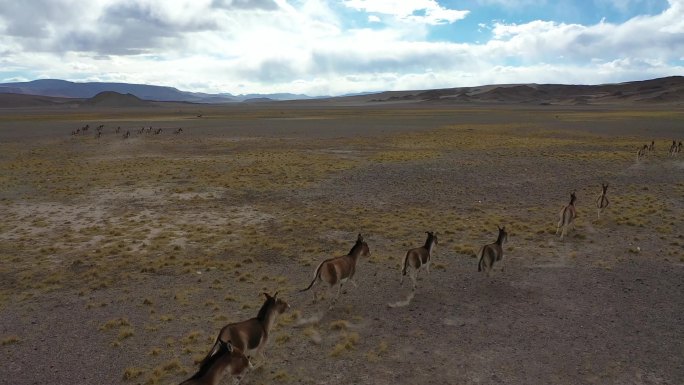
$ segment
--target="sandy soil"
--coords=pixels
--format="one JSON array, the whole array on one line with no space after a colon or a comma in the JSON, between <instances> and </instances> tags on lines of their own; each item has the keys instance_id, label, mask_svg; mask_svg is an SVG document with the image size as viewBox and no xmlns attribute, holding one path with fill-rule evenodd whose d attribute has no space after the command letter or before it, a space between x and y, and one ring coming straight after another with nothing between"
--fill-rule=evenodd
<instances>
[{"instance_id":1,"label":"sandy soil","mask_svg":"<svg viewBox=\"0 0 684 385\"><path fill-rule=\"evenodd\" d=\"M276 292L292 306L273 331L264 365L248 375L242 384L684 384L684 158L667 157L666 148L673 138L684 139L684 113L666 108L473 106L469 107L375 104L371 108L289 104L207 107L186 106L145 109L7 109L0 111L0 322L0 382L15 384L173 384L191 376L223 324L254 317L262 301L261 291ZM358 288L348 287L333 310L326 310L330 296L314 305L310 294L297 291L309 284L314 268L324 258L347 253L358 233L364 233L373 255L358 262ZM422 244L426 230L438 231L439 240L430 277L421 271L417 293L399 284L399 264L406 250ZM506 225L511 237L505 247L506 270L488 277L477 273L476 249L494 240L497 224ZM577 226L562 243L554 234L559 211L574 190L579 198ZM610 206L598 221L594 205L602 181L609 183ZM106 124L103 136L68 134L85 124ZM637 161L636 147L656 140L656 151ZM147 126L164 127L162 135L137 134L134 130ZM132 131L127 140L113 132L116 125Z\"/></svg>"}]
</instances>

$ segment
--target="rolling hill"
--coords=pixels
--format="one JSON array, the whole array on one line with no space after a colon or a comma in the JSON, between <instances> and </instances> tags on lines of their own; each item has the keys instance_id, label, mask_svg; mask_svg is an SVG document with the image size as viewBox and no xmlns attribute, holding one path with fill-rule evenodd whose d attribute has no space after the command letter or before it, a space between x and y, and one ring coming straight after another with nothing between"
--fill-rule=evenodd
<instances>
[{"instance_id":1,"label":"rolling hill","mask_svg":"<svg viewBox=\"0 0 684 385\"><path fill-rule=\"evenodd\" d=\"M434 103L502 103L535 104L581 105L586 104L612 104L669 103L680 104L684 103L684 76L672 76L650 80L598 85L529 84L491 85L475 87L466 87L430 90L385 92L367 96L361 97L373 102L404 102L408 101Z\"/></svg>"},{"instance_id":2,"label":"rolling hill","mask_svg":"<svg viewBox=\"0 0 684 385\"><path fill-rule=\"evenodd\" d=\"M275 103L287 100L295 100L299 103L331 103L335 104L394 103L484 104L494 104L498 103L540 105L665 104L684 105L684 76L673 76L649 80L597 85L540 84L505 84L426 90L392 91L325 98L311 98L305 95L285 94L252 94L235 96L228 94L210 94L186 92L170 87L121 83L77 83L60 80L37 80L29 82L0 84L0 107L22 107L72 104L98 106L120 106L141 107L150 105L150 101L166 101L217 104L238 102L257 103Z\"/></svg>"},{"instance_id":3,"label":"rolling hill","mask_svg":"<svg viewBox=\"0 0 684 385\"><path fill-rule=\"evenodd\" d=\"M201 103L209 99L213 103L235 102L237 100L228 96L187 92L171 87L138 84L94 82L80 83L54 79L42 79L28 82L6 83L0 84L0 93L8 93L70 98L91 98L102 92L111 91L123 94L131 94L141 99L157 101L177 101Z\"/></svg>"},{"instance_id":4,"label":"rolling hill","mask_svg":"<svg viewBox=\"0 0 684 385\"><path fill-rule=\"evenodd\" d=\"M0 94L17 94L82 99L91 98L102 92L111 91L123 94L132 94L140 99L152 101L168 101L217 104L239 102L246 100L265 98L276 100L312 99L308 95L286 93L233 95L226 93L214 94L182 91L172 87L139 84L94 82L73 82L55 79L42 79L26 82L0 83Z\"/></svg>"}]
</instances>

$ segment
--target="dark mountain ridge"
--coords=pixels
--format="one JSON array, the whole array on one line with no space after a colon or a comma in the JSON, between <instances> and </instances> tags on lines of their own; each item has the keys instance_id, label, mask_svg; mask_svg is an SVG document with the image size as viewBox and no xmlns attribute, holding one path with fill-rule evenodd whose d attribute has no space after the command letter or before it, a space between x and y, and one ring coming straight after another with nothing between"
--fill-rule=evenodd
<instances>
[{"instance_id":1,"label":"dark mountain ridge","mask_svg":"<svg viewBox=\"0 0 684 385\"><path fill-rule=\"evenodd\" d=\"M185 92L172 87L121 83L79 83L50 79L27 82L0 84L0 107L35 106L66 104L113 106L147 106L152 101L218 104L233 102L266 103L293 100L306 103L338 103L342 104L377 103L421 103L464 104L472 103L487 104L493 103L555 105L647 104L684 104L684 76L672 76L655 79L611 84L591 85L544 84L503 84L426 90L392 91L326 98L311 98L305 95L285 94L251 94L235 96L228 94L212 94ZM124 95L124 99L111 95L95 101L86 100L104 92L111 92Z\"/></svg>"},{"instance_id":2,"label":"dark mountain ridge","mask_svg":"<svg viewBox=\"0 0 684 385\"><path fill-rule=\"evenodd\" d=\"M139 84L119 83L91 82L79 83L54 79L42 79L28 82L6 83L0 84L0 93L11 93L35 95L68 98L91 98L102 92L109 91L125 94L131 94L141 99L157 101L180 101L201 103L206 99L211 98L213 103L222 102L234 102L238 100L225 96L181 91L172 87Z\"/></svg>"},{"instance_id":3,"label":"dark mountain ridge","mask_svg":"<svg viewBox=\"0 0 684 385\"><path fill-rule=\"evenodd\" d=\"M533 104L558 104L562 105L585 104L646 103L684 103L684 76L672 76L648 80L609 84L593 85L536 84L518 84L492 85L428 90L384 92L372 95L369 101L378 102L395 102L406 101L436 103L510 103Z\"/></svg>"},{"instance_id":4,"label":"dark mountain ridge","mask_svg":"<svg viewBox=\"0 0 684 385\"><path fill-rule=\"evenodd\" d=\"M42 79L26 82L0 83L0 94L8 94L6 93L80 99L91 98L102 92L110 91L122 94L131 94L143 100L156 101L190 102L195 103L209 103L214 104L238 102L250 99L267 98L273 100L311 99L308 95L284 93L232 95L227 93L213 94L207 93L182 91L173 87L139 84L100 82L73 82L56 79Z\"/></svg>"}]
</instances>

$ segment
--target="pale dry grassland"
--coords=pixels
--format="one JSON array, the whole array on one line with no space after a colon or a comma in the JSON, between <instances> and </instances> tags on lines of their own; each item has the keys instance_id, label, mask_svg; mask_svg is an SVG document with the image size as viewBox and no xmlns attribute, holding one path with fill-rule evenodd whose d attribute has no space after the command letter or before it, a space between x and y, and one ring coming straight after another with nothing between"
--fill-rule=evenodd
<instances>
[{"instance_id":1,"label":"pale dry grassland","mask_svg":"<svg viewBox=\"0 0 684 385\"><path fill-rule=\"evenodd\" d=\"M204 107L204 119L192 119L190 109L17 112L0 113L0 354L0 378L12 378L14 384L52 383L67 384L175 384L191 375L223 325L257 315L262 291L277 292L293 306L277 323L264 365L246 377L245 384L534 383L681 383L684 379L683 352L684 266L684 158L668 158L664 151L673 135L684 135L682 111L602 109L398 107L306 108L275 106L255 107ZM347 288L334 309L325 313L327 302L312 305L310 293L299 294L322 259L347 253L359 232L366 236L373 255L358 264L358 288ZM406 249L421 245L426 231L437 231L440 239L430 278L421 275L417 297L406 308L388 309L386 304L406 297L410 286L399 287L399 266ZM475 254L481 245L494 241L497 225L507 225L506 271L488 279L477 275ZM565 243L554 237L558 211L577 190L579 218ZM597 221L594 204L601 182L608 182L611 205ZM69 136L70 128L106 122L104 137ZM636 147L656 139L656 152L636 163ZM162 135L137 135L133 131L144 124L167 128ZM114 126L130 127L133 136L126 140L112 132ZM412 370L416 364L431 373L429 378ZM170 127L185 127L182 135L172 135Z\"/></svg>"}]
</instances>

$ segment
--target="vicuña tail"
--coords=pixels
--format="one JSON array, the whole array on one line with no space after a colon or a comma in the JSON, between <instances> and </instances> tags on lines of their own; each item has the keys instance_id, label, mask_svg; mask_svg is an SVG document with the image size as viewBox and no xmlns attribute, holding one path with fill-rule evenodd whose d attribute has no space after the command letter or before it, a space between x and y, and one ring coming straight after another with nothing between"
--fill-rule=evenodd
<instances>
[{"instance_id":1,"label":"vicu\u00f1a tail","mask_svg":"<svg viewBox=\"0 0 684 385\"><path fill-rule=\"evenodd\" d=\"M484 253L484 247L482 247L479 252L480 256L480 258L478 262L478 272L481 272L482 270L482 264Z\"/></svg>"},{"instance_id":2,"label":"vicu\u00f1a tail","mask_svg":"<svg viewBox=\"0 0 684 385\"><path fill-rule=\"evenodd\" d=\"M321 267L325 261L320 263L315 271L314 277L309 286L304 289L300 290L300 292L303 292L309 290L315 283L319 277Z\"/></svg>"},{"instance_id":3,"label":"vicu\u00f1a tail","mask_svg":"<svg viewBox=\"0 0 684 385\"><path fill-rule=\"evenodd\" d=\"M405 257L404 260L403 264L402 275L405 276L407 272L408 259L409 253L407 252Z\"/></svg>"}]
</instances>

